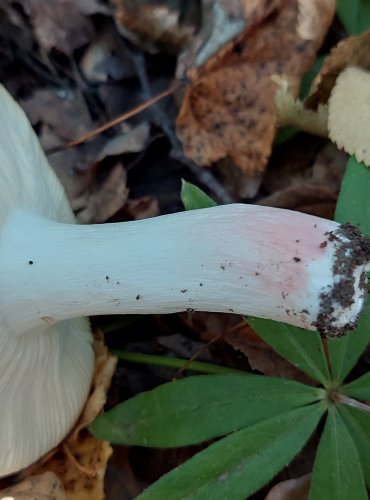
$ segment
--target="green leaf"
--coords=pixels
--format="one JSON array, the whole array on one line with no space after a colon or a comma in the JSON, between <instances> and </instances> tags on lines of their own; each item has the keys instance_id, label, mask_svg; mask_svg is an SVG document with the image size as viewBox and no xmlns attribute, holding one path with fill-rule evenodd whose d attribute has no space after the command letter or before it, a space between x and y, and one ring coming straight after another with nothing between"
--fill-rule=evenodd
<instances>
[{"instance_id":1,"label":"green leaf","mask_svg":"<svg viewBox=\"0 0 370 500\"><path fill-rule=\"evenodd\" d=\"M247 321L256 333L277 352L312 378L322 383L324 386L329 384L330 376L328 367L320 336L317 332L308 331L289 325L264 319L247 317Z\"/></svg>"},{"instance_id":2,"label":"green leaf","mask_svg":"<svg viewBox=\"0 0 370 500\"><path fill-rule=\"evenodd\" d=\"M363 314L360 318L357 328L353 331L338 339L328 339L328 347L331 371L334 384L339 386L357 362L360 356L370 341L370 323L368 314ZM370 304L368 297L367 306L365 305L366 310Z\"/></svg>"},{"instance_id":3,"label":"green leaf","mask_svg":"<svg viewBox=\"0 0 370 500\"><path fill-rule=\"evenodd\" d=\"M335 219L341 223L350 223L359 227L364 234L370 236L370 205L369 201L370 183L370 169L364 166L364 164L357 162L355 158L351 157L347 165L336 208ZM363 351L370 340L370 302L368 299L356 330L347 334L343 337L335 340L331 339L328 340L328 347L331 370L333 379L336 384L340 384L348 374L355 364Z\"/></svg>"},{"instance_id":4,"label":"green leaf","mask_svg":"<svg viewBox=\"0 0 370 500\"><path fill-rule=\"evenodd\" d=\"M370 186L370 168L366 167L363 163L359 163L353 156L348 161L337 204L335 214L335 220L341 223L350 223L359 227L364 234L370 236L370 204L369 200Z\"/></svg>"},{"instance_id":5,"label":"green leaf","mask_svg":"<svg viewBox=\"0 0 370 500\"><path fill-rule=\"evenodd\" d=\"M359 456L351 435L336 408L332 405L329 409L329 413L323 433L318 448L314 464L309 500L368 500L364 478L362 470L359 464Z\"/></svg>"},{"instance_id":6,"label":"green leaf","mask_svg":"<svg viewBox=\"0 0 370 500\"><path fill-rule=\"evenodd\" d=\"M356 379L348 384L341 387L340 392L350 397L365 400L370 400L370 374L369 372Z\"/></svg>"},{"instance_id":7,"label":"green leaf","mask_svg":"<svg viewBox=\"0 0 370 500\"><path fill-rule=\"evenodd\" d=\"M181 195L181 199L186 210L191 210L212 207L217 205L215 201L206 194L198 187L182 179Z\"/></svg>"},{"instance_id":8,"label":"green leaf","mask_svg":"<svg viewBox=\"0 0 370 500\"><path fill-rule=\"evenodd\" d=\"M351 435L358 452L367 488L370 489L370 414L355 408L347 406L340 404L342 405L338 405L338 410L346 425Z\"/></svg>"},{"instance_id":9,"label":"green leaf","mask_svg":"<svg viewBox=\"0 0 370 500\"><path fill-rule=\"evenodd\" d=\"M337 13L349 36L350 35L355 35L361 33L370 27L370 4L369 0L337 0Z\"/></svg>"},{"instance_id":10,"label":"green leaf","mask_svg":"<svg viewBox=\"0 0 370 500\"><path fill-rule=\"evenodd\" d=\"M218 437L295 408L309 404L325 397L324 389L311 387L291 380L254 375L231 375L205 375L191 377L165 384L147 392L139 394L102 415L97 417L90 427L91 432L97 437L115 443L159 447L175 447L197 443Z\"/></svg>"},{"instance_id":11,"label":"green leaf","mask_svg":"<svg viewBox=\"0 0 370 500\"><path fill-rule=\"evenodd\" d=\"M182 499L203 500L208 498L214 500L222 500L226 499L243 500L263 486L297 454L307 441L317 425L324 412L324 404L316 404L294 410L264 421L235 433L219 441L196 455L184 464L170 472L138 496L138 500L173 500Z\"/></svg>"}]
</instances>

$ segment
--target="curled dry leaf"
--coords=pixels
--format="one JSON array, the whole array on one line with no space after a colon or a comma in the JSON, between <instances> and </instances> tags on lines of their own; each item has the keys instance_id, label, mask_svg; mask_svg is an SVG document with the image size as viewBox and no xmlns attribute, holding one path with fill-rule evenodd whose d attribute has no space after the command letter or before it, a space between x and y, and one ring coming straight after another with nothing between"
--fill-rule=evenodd
<instances>
[{"instance_id":1,"label":"curled dry leaf","mask_svg":"<svg viewBox=\"0 0 370 500\"><path fill-rule=\"evenodd\" d=\"M94 345L96 357L95 372L90 396L80 417L74 428L60 446L46 458L44 462L29 469L29 474L39 474L46 471L54 473L63 483L67 500L102 500L104 496L104 477L108 460L112 451L109 443L95 439L88 431L87 427L102 410L106 400L107 394L116 365L117 359L109 354L102 340L96 339Z\"/></svg>"},{"instance_id":2,"label":"curled dry leaf","mask_svg":"<svg viewBox=\"0 0 370 500\"><path fill-rule=\"evenodd\" d=\"M177 133L183 144L185 153L200 166L209 166L213 163L226 157L236 164L245 174L253 174L263 171L269 157L274 136L276 121L274 103L275 85L270 78L274 74L285 74L296 86L302 76L312 65L315 55L331 22L334 11L334 1L327 2L327 15L320 18L320 26L317 30L315 39L303 39L298 32L298 0L282 0L273 2L244 2L257 10L258 14L264 5L264 16L259 15L258 23L253 23L254 18L251 14L251 23L234 44L230 45L213 58L199 71L190 88L186 93L177 121Z\"/></svg>"},{"instance_id":3,"label":"curled dry leaf","mask_svg":"<svg viewBox=\"0 0 370 500\"><path fill-rule=\"evenodd\" d=\"M363 162L370 167L370 108L368 104L370 101L370 72L354 67L347 67L339 76L329 99L329 115L328 126L330 139L347 152L354 155L359 162Z\"/></svg>"},{"instance_id":4,"label":"curled dry leaf","mask_svg":"<svg viewBox=\"0 0 370 500\"><path fill-rule=\"evenodd\" d=\"M355 66L370 70L370 30L361 35L348 38L341 42L335 47L334 47L325 61L319 73L313 82L309 97L305 100L305 107L312 109L316 109L320 103L326 103L328 100L337 78L340 73L348 66Z\"/></svg>"},{"instance_id":5,"label":"curled dry leaf","mask_svg":"<svg viewBox=\"0 0 370 500\"><path fill-rule=\"evenodd\" d=\"M64 490L62 482L58 478L53 472L45 472L43 474L32 476L17 484L4 490L0 491L0 499L3 500L68 500Z\"/></svg>"}]
</instances>

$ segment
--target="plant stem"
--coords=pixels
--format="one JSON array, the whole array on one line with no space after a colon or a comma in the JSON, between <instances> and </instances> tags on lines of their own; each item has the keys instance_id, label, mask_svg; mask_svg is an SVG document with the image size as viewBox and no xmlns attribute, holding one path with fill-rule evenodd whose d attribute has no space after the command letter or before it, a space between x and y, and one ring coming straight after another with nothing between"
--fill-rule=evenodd
<instances>
[{"instance_id":1,"label":"plant stem","mask_svg":"<svg viewBox=\"0 0 370 500\"><path fill-rule=\"evenodd\" d=\"M186 359L169 357L164 356L129 352L118 350L111 350L112 354L116 355L120 359L131 362L171 368L173 368L202 373L217 374L228 374L235 373L249 375L249 373L241 370L226 367L203 362L194 361L190 361Z\"/></svg>"},{"instance_id":2,"label":"plant stem","mask_svg":"<svg viewBox=\"0 0 370 500\"><path fill-rule=\"evenodd\" d=\"M365 412L370 413L370 407L368 404L361 402L357 400L344 395L338 392L334 392L332 395L332 399L337 402L356 408Z\"/></svg>"}]
</instances>

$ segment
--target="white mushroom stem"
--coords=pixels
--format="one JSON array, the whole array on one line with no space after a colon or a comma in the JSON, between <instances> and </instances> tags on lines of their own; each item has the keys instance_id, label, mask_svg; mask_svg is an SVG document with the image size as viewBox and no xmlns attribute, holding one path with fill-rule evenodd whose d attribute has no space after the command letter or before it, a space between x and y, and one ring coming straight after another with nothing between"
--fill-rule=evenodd
<instances>
[{"instance_id":1,"label":"white mushroom stem","mask_svg":"<svg viewBox=\"0 0 370 500\"><path fill-rule=\"evenodd\" d=\"M353 326L363 305L369 257L368 243L355 232L353 237L337 223L293 211L248 205L230 205L125 223L83 226L56 222L28 211L16 210L9 216L3 227L0 244L0 315L8 330L16 335L31 331L47 330L50 326L64 319L103 314L152 313L170 313L187 310L227 312L270 318L334 336Z\"/></svg>"}]
</instances>

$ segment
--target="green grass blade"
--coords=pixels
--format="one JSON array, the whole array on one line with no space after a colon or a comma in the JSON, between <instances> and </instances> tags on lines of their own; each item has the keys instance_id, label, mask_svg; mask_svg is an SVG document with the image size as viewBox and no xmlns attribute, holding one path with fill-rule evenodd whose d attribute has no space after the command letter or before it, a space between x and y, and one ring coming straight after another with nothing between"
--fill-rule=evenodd
<instances>
[{"instance_id":1,"label":"green grass blade","mask_svg":"<svg viewBox=\"0 0 370 500\"><path fill-rule=\"evenodd\" d=\"M219 500L229 499L238 500L243 500L263 486L297 454L307 441L317 425L325 410L323 404L315 404L291 411L239 431L219 441L196 455L184 464L170 472L142 493L137 499L144 500L172 500L183 499L202 500L206 499Z\"/></svg>"},{"instance_id":2,"label":"green grass blade","mask_svg":"<svg viewBox=\"0 0 370 500\"><path fill-rule=\"evenodd\" d=\"M190 371L211 374L223 374L236 373L245 375L249 375L249 372L213 364L205 362L193 361L187 359L181 358L132 352L118 350L112 349L111 353L120 359L134 363L165 367L168 368L172 368L183 371Z\"/></svg>"},{"instance_id":3,"label":"green grass blade","mask_svg":"<svg viewBox=\"0 0 370 500\"><path fill-rule=\"evenodd\" d=\"M359 455L351 435L337 409L332 405L329 409L329 413L324 430L323 434L320 441L314 464L309 500L368 500L363 473L359 461Z\"/></svg>"},{"instance_id":4,"label":"green grass blade","mask_svg":"<svg viewBox=\"0 0 370 500\"><path fill-rule=\"evenodd\" d=\"M301 329L293 326L258 318L254 318L248 317L247 321L256 333L277 352L289 361L295 366L307 374L312 378L320 382L324 385L329 384L330 376L328 366L323 348L321 339L318 333Z\"/></svg>"},{"instance_id":5,"label":"green grass blade","mask_svg":"<svg viewBox=\"0 0 370 500\"><path fill-rule=\"evenodd\" d=\"M217 203L200 189L196 186L182 179L181 195L181 199L186 210L191 210L212 207L217 205Z\"/></svg>"},{"instance_id":6,"label":"green grass blade","mask_svg":"<svg viewBox=\"0 0 370 500\"><path fill-rule=\"evenodd\" d=\"M291 380L254 375L231 375L204 375L191 377L165 384L147 392L142 393L119 405L103 415L97 417L90 427L90 431L97 437L114 443L158 447L173 447L193 444L215 438L295 408L309 404L325 397L324 389L311 387Z\"/></svg>"},{"instance_id":7,"label":"green grass blade","mask_svg":"<svg viewBox=\"0 0 370 500\"><path fill-rule=\"evenodd\" d=\"M369 372L356 379L348 384L341 387L340 392L350 397L365 400L370 400L370 374Z\"/></svg>"},{"instance_id":8,"label":"green grass blade","mask_svg":"<svg viewBox=\"0 0 370 500\"><path fill-rule=\"evenodd\" d=\"M351 435L360 457L360 462L362 467L366 485L370 491L370 414L362 411L358 409L342 405L338 405L338 410L348 429Z\"/></svg>"},{"instance_id":9,"label":"green grass blade","mask_svg":"<svg viewBox=\"0 0 370 500\"><path fill-rule=\"evenodd\" d=\"M364 166L364 164L357 162L355 158L351 157L347 165L336 208L335 219L339 222L344 223L348 222L359 227L364 234L370 236L370 204L369 200L370 186L370 169ZM368 299L365 308L356 330L337 340L332 339L328 340L328 346L330 363L333 380L338 384L342 382L356 363L361 354L370 340L370 303Z\"/></svg>"}]
</instances>

